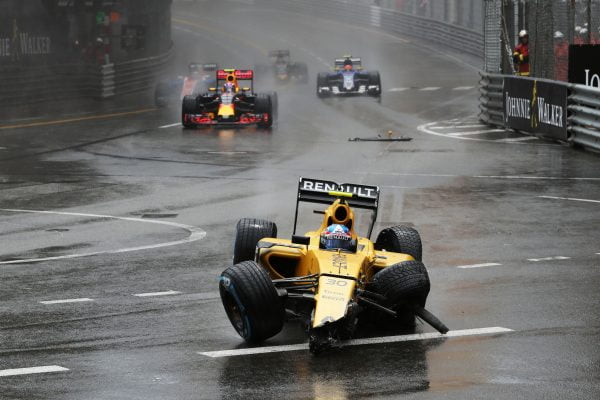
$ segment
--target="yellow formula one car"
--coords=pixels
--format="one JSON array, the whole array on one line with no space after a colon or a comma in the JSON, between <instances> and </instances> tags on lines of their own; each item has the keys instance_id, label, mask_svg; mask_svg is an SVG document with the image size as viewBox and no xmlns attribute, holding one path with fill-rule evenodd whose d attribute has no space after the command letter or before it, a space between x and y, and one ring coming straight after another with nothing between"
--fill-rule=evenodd
<instances>
[{"instance_id":1,"label":"yellow formula one car","mask_svg":"<svg viewBox=\"0 0 600 400\"><path fill-rule=\"evenodd\" d=\"M310 351L316 354L351 339L360 319L387 320L392 325L409 323L413 326L417 315L443 334L449 329L424 308L430 285L428 274L421 260L421 240L417 231L410 227L398 226L382 230L373 244L370 238L377 215L380 189L375 186L344 184L320 180L301 178L299 184L293 235L291 240L277 238L277 226L271 221L245 218L238 222L234 249L233 266L226 269L220 277L219 288L225 311L235 329L247 342L254 343L270 338L280 332L286 319L299 318L305 322L308 330ZM320 227L301 236L295 235L298 218L298 210L301 201L329 205L324 211L314 210L323 217ZM367 237L358 237L353 208L370 210L372 214Z\"/></svg>"}]
</instances>

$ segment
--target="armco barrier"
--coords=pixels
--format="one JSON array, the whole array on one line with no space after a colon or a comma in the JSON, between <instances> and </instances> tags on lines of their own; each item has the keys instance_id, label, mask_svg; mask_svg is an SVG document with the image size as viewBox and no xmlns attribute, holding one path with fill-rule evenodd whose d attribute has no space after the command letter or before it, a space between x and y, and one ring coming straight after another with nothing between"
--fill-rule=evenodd
<instances>
[{"instance_id":1,"label":"armco barrier","mask_svg":"<svg viewBox=\"0 0 600 400\"><path fill-rule=\"evenodd\" d=\"M326 18L351 24L374 27L390 33L416 37L478 57L483 59L483 33L455 25L446 23L441 21L371 5L357 4L351 1L333 0L254 0L254 4L264 6L268 8Z\"/></svg>"},{"instance_id":2,"label":"armco barrier","mask_svg":"<svg viewBox=\"0 0 600 400\"><path fill-rule=\"evenodd\" d=\"M160 56L145 58L117 64L94 65L84 64L67 64L26 68L13 67L0 69L0 104L19 104L88 97L104 99L120 94L149 89L161 72L167 67L173 56L174 52L172 47L168 52Z\"/></svg>"},{"instance_id":3,"label":"armco barrier","mask_svg":"<svg viewBox=\"0 0 600 400\"><path fill-rule=\"evenodd\" d=\"M569 93L567 100L568 115L567 120L568 142L600 152L600 89L588 86L556 82L556 84L567 86ZM480 72L481 77L480 84L480 111L479 118L484 123L505 128L505 112L503 104L503 98L504 78L514 76L493 74ZM533 78L519 78L527 81Z\"/></svg>"}]
</instances>

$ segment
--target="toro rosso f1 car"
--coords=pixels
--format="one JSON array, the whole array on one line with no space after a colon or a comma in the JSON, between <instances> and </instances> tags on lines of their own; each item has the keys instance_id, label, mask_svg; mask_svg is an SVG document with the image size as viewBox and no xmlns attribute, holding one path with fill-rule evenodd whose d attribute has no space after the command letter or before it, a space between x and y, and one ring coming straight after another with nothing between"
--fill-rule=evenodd
<instances>
[{"instance_id":1,"label":"toro rosso f1 car","mask_svg":"<svg viewBox=\"0 0 600 400\"><path fill-rule=\"evenodd\" d=\"M269 52L269 57L271 61L271 65L267 67L263 67L260 69L268 69L272 74L277 82L284 82L297 81L303 83L308 83L308 68L306 64L301 62L292 62L290 56L289 50L274 50Z\"/></svg>"},{"instance_id":2,"label":"toro rosso f1 car","mask_svg":"<svg viewBox=\"0 0 600 400\"><path fill-rule=\"evenodd\" d=\"M379 187L351 184L338 184L334 182L301 178L299 184L292 240L277 238L277 226L271 221L243 218L238 222L234 247L233 266L226 269L220 277L219 290L226 313L234 328L242 338L251 343L261 342L280 332L285 321L292 318L303 321L308 331L310 351L316 354L341 344L352 337L360 321L386 321L387 328L414 326L416 315L444 334L449 329L424 307L430 288L429 274L421 261L422 253L420 236L415 229L405 226L396 226L382 230L374 243L369 239L376 219L379 200ZM314 210L323 217L320 225L303 235L296 235L298 208L301 202L319 203L327 206L325 210ZM372 214L366 237L358 236L354 209L369 209Z\"/></svg>"},{"instance_id":3,"label":"toro rosso f1 car","mask_svg":"<svg viewBox=\"0 0 600 400\"><path fill-rule=\"evenodd\" d=\"M217 87L209 88L209 92L199 95L189 95L184 97L182 101L182 123L184 127L189 128L199 126L227 126L238 127L256 125L260 128L268 128L272 126L277 113L277 93L263 94L257 94L253 92L253 70L223 69L217 71L216 77ZM240 81L246 81L250 82L250 87L240 86Z\"/></svg>"},{"instance_id":4,"label":"toro rosso f1 car","mask_svg":"<svg viewBox=\"0 0 600 400\"><path fill-rule=\"evenodd\" d=\"M375 71L364 71L362 68L361 59L350 56L346 56L335 60L334 69L333 73L319 73L317 79L317 96L321 98L333 96L365 95L380 98L382 90L379 72Z\"/></svg>"},{"instance_id":5,"label":"toro rosso f1 car","mask_svg":"<svg viewBox=\"0 0 600 400\"><path fill-rule=\"evenodd\" d=\"M217 64L213 63L202 64L196 63L192 63L188 65L189 75L184 77L180 76L175 79L159 82L155 89L155 103L157 107L166 107L170 105L177 104L181 101L184 96L203 93L216 84L214 72L217 70Z\"/></svg>"}]
</instances>

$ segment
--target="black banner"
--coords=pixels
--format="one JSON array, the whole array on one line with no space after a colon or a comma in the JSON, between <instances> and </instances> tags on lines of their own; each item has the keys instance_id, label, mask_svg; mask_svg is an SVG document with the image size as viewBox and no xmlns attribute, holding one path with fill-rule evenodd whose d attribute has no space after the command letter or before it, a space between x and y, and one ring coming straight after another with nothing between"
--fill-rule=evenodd
<instances>
[{"instance_id":1,"label":"black banner","mask_svg":"<svg viewBox=\"0 0 600 400\"><path fill-rule=\"evenodd\" d=\"M67 34L66 25L59 20L48 18L36 18L14 17L12 18L0 18L0 65L26 65L30 64L35 65L49 61L54 61L58 57L62 57L67 51Z\"/></svg>"},{"instance_id":2,"label":"black banner","mask_svg":"<svg viewBox=\"0 0 600 400\"><path fill-rule=\"evenodd\" d=\"M567 139L567 90L566 86L551 82L523 78L512 77L504 79L504 110L506 127L516 130L540 134L551 138L565 140Z\"/></svg>"},{"instance_id":3,"label":"black banner","mask_svg":"<svg viewBox=\"0 0 600 400\"><path fill-rule=\"evenodd\" d=\"M600 45L571 45L569 48L569 82L600 88Z\"/></svg>"}]
</instances>

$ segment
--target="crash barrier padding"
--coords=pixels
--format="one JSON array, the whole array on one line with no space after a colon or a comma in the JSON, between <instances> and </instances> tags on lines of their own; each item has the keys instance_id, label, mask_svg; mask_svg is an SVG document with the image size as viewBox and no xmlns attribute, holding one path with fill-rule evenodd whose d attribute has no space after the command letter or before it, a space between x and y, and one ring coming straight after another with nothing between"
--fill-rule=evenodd
<instances>
[{"instance_id":1,"label":"crash barrier padding","mask_svg":"<svg viewBox=\"0 0 600 400\"><path fill-rule=\"evenodd\" d=\"M144 90L153 87L155 80L166 68L173 58L174 50L172 46L167 53L158 56L135 60L117 64L96 65L82 64L68 64L32 67L26 68L15 66L0 68L0 104L20 104L88 97L95 98L108 98L115 95Z\"/></svg>"},{"instance_id":2,"label":"crash barrier padding","mask_svg":"<svg viewBox=\"0 0 600 400\"><path fill-rule=\"evenodd\" d=\"M579 145L591 150L600 151L600 88L557 81L551 81L556 85L565 87L567 91L567 117L566 121L567 141L573 144ZM479 102L480 113L479 117L481 121L489 125L510 129L506 123L504 104L504 82L505 78L519 79L531 81L533 78L518 77L480 72L481 78L479 84L480 97Z\"/></svg>"},{"instance_id":3,"label":"crash barrier padding","mask_svg":"<svg viewBox=\"0 0 600 400\"><path fill-rule=\"evenodd\" d=\"M350 24L375 27L385 32L415 37L457 50L483 59L484 38L482 33L456 25L428 18L379 7L353 3L349 1L333 0L254 0L254 4L270 8L321 17Z\"/></svg>"}]
</instances>

